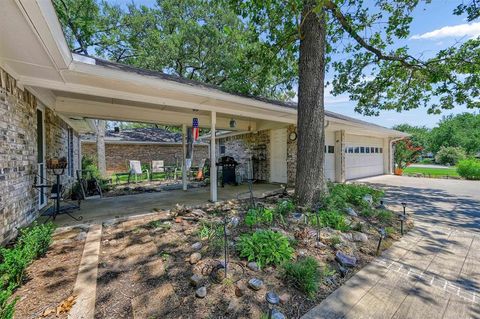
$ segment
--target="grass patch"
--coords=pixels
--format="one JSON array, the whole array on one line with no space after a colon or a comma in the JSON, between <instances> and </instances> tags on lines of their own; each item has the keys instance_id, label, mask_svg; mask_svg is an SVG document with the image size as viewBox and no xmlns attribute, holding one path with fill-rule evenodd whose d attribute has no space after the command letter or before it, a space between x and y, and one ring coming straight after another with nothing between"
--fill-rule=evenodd
<instances>
[{"instance_id":1,"label":"grass patch","mask_svg":"<svg viewBox=\"0 0 480 319\"><path fill-rule=\"evenodd\" d=\"M338 211L321 211L318 213L318 219L321 227L329 227L333 229L342 231L346 231L350 230L350 228L346 221L344 214ZM313 213L309 215L310 224L317 227L317 214Z\"/></svg>"},{"instance_id":2,"label":"grass patch","mask_svg":"<svg viewBox=\"0 0 480 319\"><path fill-rule=\"evenodd\" d=\"M286 262L283 266L283 276L286 281L294 286L298 289L306 294L308 298L314 298L319 290L319 284L324 277L333 275L336 272L327 266L321 268L317 260L312 257L305 257L307 258L294 262Z\"/></svg>"},{"instance_id":3,"label":"grass patch","mask_svg":"<svg viewBox=\"0 0 480 319\"><path fill-rule=\"evenodd\" d=\"M451 176L458 177L459 175L456 169L456 167L445 168L441 168L419 167L408 167L403 170L403 174L422 174L426 176L438 177Z\"/></svg>"}]
</instances>

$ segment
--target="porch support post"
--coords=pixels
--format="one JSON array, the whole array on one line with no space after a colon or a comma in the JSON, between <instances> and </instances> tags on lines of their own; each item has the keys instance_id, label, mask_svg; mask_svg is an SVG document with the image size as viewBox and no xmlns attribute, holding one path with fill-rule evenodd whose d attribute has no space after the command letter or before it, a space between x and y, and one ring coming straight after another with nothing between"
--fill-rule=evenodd
<instances>
[{"instance_id":1,"label":"porch support post","mask_svg":"<svg viewBox=\"0 0 480 319\"><path fill-rule=\"evenodd\" d=\"M390 138L385 138L383 142L383 150L384 170L384 174L393 174L394 172L393 157L394 159L393 151L392 142Z\"/></svg>"},{"instance_id":2,"label":"porch support post","mask_svg":"<svg viewBox=\"0 0 480 319\"><path fill-rule=\"evenodd\" d=\"M334 151L335 169L335 182L341 183L345 182L346 178L345 169L345 130L335 131L335 147Z\"/></svg>"},{"instance_id":3,"label":"porch support post","mask_svg":"<svg viewBox=\"0 0 480 319\"><path fill-rule=\"evenodd\" d=\"M210 202L217 202L217 178L216 155L216 143L215 139L216 133L216 112L212 110L211 115L211 132L210 155Z\"/></svg>"},{"instance_id":4,"label":"porch support post","mask_svg":"<svg viewBox=\"0 0 480 319\"><path fill-rule=\"evenodd\" d=\"M182 124L182 187L185 192L187 189L187 181L186 162L186 154L187 150L186 149L186 135L187 131L186 124Z\"/></svg>"}]
</instances>

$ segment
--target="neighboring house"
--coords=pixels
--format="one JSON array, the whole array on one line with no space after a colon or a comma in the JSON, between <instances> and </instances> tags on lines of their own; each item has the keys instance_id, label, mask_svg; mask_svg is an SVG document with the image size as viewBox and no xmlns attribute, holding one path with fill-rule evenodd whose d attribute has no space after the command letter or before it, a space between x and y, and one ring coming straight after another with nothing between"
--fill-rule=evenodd
<instances>
[{"instance_id":1,"label":"neighboring house","mask_svg":"<svg viewBox=\"0 0 480 319\"><path fill-rule=\"evenodd\" d=\"M31 222L45 204L46 197L33 188L36 176L52 177L45 168L45 161L54 157L66 157L70 163L62 182L68 185L74 180L74 171L78 169L81 155L78 135L96 131L91 119L153 123L182 127L182 142L193 119L197 119L199 127L210 130L210 161L212 165L210 189L210 200L215 202L217 198L216 161L221 154L229 154L242 164L243 175L251 163L254 179L283 183L294 184L296 157L302 155L296 153L295 125L297 121L296 104L276 101L226 92L217 87L167 74L132 67L70 52L51 1L2 0L0 14L0 242L4 242L16 235L16 229ZM326 111L326 177L337 181L392 172L392 142L409 134L407 134ZM182 163L186 157L186 145L182 143ZM123 161L133 158L133 154L122 153ZM217 136L216 130L232 131L225 135ZM187 178L183 177L183 189L187 191Z\"/></svg>"},{"instance_id":2,"label":"neighboring house","mask_svg":"<svg viewBox=\"0 0 480 319\"><path fill-rule=\"evenodd\" d=\"M121 130L116 128L105 133L105 160L108 173L116 173L129 171L129 160L139 160L143 164L150 165L152 161L163 160L165 166L181 165L183 155L182 144L182 134L171 132L161 128L145 128L125 129ZM97 153L96 146L96 136L93 134L85 134L81 136L82 156L90 156L95 157ZM201 160L209 157L209 145L206 143L201 143L195 142L193 148L193 165L195 166L199 164Z\"/></svg>"}]
</instances>

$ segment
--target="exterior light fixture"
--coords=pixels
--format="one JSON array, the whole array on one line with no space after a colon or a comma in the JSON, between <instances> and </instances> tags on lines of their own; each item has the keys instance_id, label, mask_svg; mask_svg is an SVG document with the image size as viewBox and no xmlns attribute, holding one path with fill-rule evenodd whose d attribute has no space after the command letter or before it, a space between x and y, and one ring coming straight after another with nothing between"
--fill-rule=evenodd
<instances>
[{"instance_id":1,"label":"exterior light fixture","mask_svg":"<svg viewBox=\"0 0 480 319\"><path fill-rule=\"evenodd\" d=\"M230 128L235 128L237 123L236 124L236 120L232 118L229 123Z\"/></svg>"}]
</instances>

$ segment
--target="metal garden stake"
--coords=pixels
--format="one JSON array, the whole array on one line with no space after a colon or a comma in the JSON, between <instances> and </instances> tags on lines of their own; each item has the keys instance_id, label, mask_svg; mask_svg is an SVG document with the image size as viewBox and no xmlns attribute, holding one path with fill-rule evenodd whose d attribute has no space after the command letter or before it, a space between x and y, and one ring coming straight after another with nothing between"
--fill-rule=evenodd
<instances>
[{"instance_id":1,"label":"metal garden stake","mask_svg":"<svg viewBox=\"0 0 480 319\"><path fill-rule=\"evenodd\" d=\"M225 215L224 222L224 260L225 274L225 278L227 278L227 270L228 266L227 263L228 249L228 245L227 226L227 218Z\"/></svg>"},{"instance_id":2,"label":"metal garden stake","mask_svg":"<svg viewBox=\"0 0 480 319\"><path fill-rule=\"evenodd\" d=\"M378 257L380 250L381 244L383 239L386 235L386 233L384 229L382 228L380 229L379 230L380 236L379 241L377 247L376 254Z\"/></svg>"},{"instance_id":3,"label":"metal garden stake","mask_svg":"<svg viewBox=\"0 0 480 319\"><path fill-rule=\"evenodd\" d=\"M401 228L401 234L403 237L404 233L404 224L405 216L400 216L399 220L400 218Z\"/></svg>"},{"instance_id":4,"label":"metal garden stake","mask_svg":"<svg viewBox=\"0 0 480 319\"><path fill-rule=\"evenodd\" d=\"M407 217L406 216L406 209L407 203L406 202L402 202L401 204L403 207L403 216Z\"/></svg>"}]
</instances>

